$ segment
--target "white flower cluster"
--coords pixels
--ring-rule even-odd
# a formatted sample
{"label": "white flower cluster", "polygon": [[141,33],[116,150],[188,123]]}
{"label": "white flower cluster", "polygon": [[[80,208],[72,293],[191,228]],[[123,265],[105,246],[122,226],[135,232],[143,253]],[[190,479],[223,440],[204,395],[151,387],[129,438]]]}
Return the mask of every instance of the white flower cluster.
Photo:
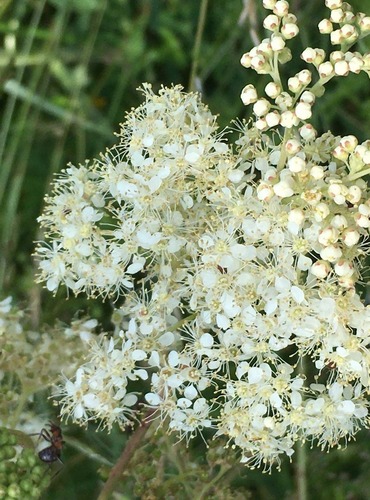
{"label": "white flower cluster", "polygon": [[[42,281],[54,292],[62,282],[75,291],[104,296],[125,293],[125,304],[112,315],[117,329],[113,337],[92,343],[86,362],[61,389],[62,414],[81,422],[98,417],[109,429],[115,421],[125,426],[136,420],[140,401],[156,411],[161,423],[187,439],[210,428],[216,437],[223,436],[240,448],[243,462],[268,469],[285,454],[291,457],[296,441],[315,441],[323,448],[339,445],[340,439],[349,440],[358,429],[369,424],[367,396],[370,388],[370,307],[364,305],[357,289],[364,260],[369,253],[370,190],[362,178],[370,169],[369,140],[360,145],[353,136],[337,138],[328,133],[319,138],[310,123],[298,128],[300,117],[290,126],[279,120],[289,133],[283,137],[265,135],[259,121],[269,113],[257,111],[255,123],[243,126],[234,152],[217,131],[215,119],[196,94],[184,94],[180,87],[162,88],[156,95],[148,84],[143,87],[146,102],[128,114],[119,134],[119,143],[100,160],[77,168],[70,166],[58,180],[40,221],[47,231],[48,243],[38,248]],[[274,12],[264,22],[283,42],[299,32],[285,1],[265,0],[264,5]],[[297,79],[308,84],[309,74],[301,72]],[[294,114],[292,105],[284,104],[283,108]],[[282,96],[271,87],[268,95]]]}

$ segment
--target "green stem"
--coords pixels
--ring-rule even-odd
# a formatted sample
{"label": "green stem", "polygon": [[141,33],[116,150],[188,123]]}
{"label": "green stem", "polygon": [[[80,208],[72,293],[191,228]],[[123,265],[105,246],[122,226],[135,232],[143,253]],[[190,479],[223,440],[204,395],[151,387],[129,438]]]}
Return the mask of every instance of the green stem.
{"label": "green stem", "polygon": [[[307,449],[303,441],[302,443],[297,443],[296,446],[297,459],[295,472],[296,488],[296,500],[307,500],[308,496],[307,469]],[[300,372],[301,374],[306,375],[307,371],[306,359],[303,356],[300,360],[301,367]]]}
{"label": "green stem", "polygon": [[151,423],[150,419],[156,410],[151,408],[145,416],[141,424],[132,435],[126,445],[120,457],[115,465],[112,469],[109,476],[100,493],[97,500],[108,500],[111,494],[114,490],[115,486],[122,477],[122,475],[127,465],[134,454],[148,429]]}
{"label": "green stem", "polygon": [[196,86],[195,82],[198,68],[199,60],[199,56],[201,44],[205,23],[208,4],[208,0],[202,0],[200,10],[197,29],[193,50],[192,65],[191,70],[188,87],[190,92],[196,90]]}
{"label": "green stem", "polygon": [[296,496],[297,500],[307,500],[308,497],[307,492],[307,452],[305,444],[302,443],[301,445],[298,445],[297,450],[296,475],[296,490],[297,494]]}
{"label": "green stem", "polygon": [[224,466],[223,468],[222,466],[218,474],[208,483],[204,486],[200,493],[196,498],[196,500],[201,500],[205,498],[207,498],[206,494],[231,468],[230,466]]}
{"label": "green stem", "polygon": [[366,169],[353,174],[349,174],[347,177],[347,179],[352,181],[365,176],[369,174],[370,174],[370,167]]}

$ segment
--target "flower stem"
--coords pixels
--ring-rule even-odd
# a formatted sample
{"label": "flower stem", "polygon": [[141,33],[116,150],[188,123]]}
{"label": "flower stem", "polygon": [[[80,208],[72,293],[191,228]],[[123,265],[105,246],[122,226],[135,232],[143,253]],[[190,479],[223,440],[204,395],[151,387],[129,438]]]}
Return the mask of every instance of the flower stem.
{"label": "flower stem", "polygon": [[117,462],[111,471],[109,476],[100,493],[98,500],[108,500],[115,486],[120,479],[127,465],[137,449],[139,444],[147,431],[151,423],[150,417],[155,413],[156,409],[150,409],[144,417],[140,426],[135,431],[130,438]]}
{"label": "flower stem", "polygon": [[199,60],[199,56],[202,38],[203,33],[205,24],[207,8],[208,4],[208,0],[202,0],[200,10],[197,29],[193,50],[192,65],[191,70],[188,87],[188,91],[192,91],[196,90],[196,86],[195,81],[196,79]]}
{"label": "flower stem", "polygon": [[307,492],[307,452],[304,442],[303,444],[297,446],[296,451],[297,449],[296,477],[296,491],[297,495],[296,496],[297,500],[307,500],[308,497]]}

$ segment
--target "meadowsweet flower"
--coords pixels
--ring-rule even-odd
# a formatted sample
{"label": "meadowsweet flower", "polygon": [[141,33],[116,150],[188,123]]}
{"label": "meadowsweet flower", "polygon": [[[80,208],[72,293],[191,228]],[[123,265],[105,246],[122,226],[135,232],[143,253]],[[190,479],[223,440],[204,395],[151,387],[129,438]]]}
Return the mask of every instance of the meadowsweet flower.
{"label": "meadowsweet flower", "polygon": [[[364,305],[356,286],[363,277],[362,262],[369,253],[370,193],[363,177],[369,173],[370,151],[368,140],[360,144],[355,136],[336,137],[329,132],[320,135],[309,121],[329,79],[368,69],[367,57],[348,51],[360,30],[345,3],[327,0],[331,19],[320,22],[320,31],[346,47],[327,54],[321,49],[307,47],[300,56],[309,66],[282,83],[278,67],[291,59],[289,40],[299,34],[297,20],[286,1],[264,0],[263,5],[270,11],[263,24],[271,35],[243,56],[240,64],[272,79],[264,88],[265,96],[259,96],[256,87],[248,83],[241,92],[242,103],[253,106],[254,119],[236,125],[239,136],[233,149],[217,130],[216,120],[197,94],[185,94],[180,87],[162,88],[155,94],[149,84],[143,84],[144,104],[129,112],[117,136],[119,142],[100,159],[76,168],[71,165],[55,183],[40,222],[45,229],[47,243],[39,245],[40,278],[53,293],[63,283],[75,293],[125,297],[125,303],[113,313],[114,334],[90,343],[85,363],[61,386],[62,414],[82,423],[95,418],[110,429],[114,422],[130,426],[138,416],[137,401],[155,410],[160,422],[186,440],[207,428],[241,449],[243,463],[269,470],[274,463],[279,467],[282,455],[293,456],[295,442],[308,439],[327,449],[351,438],[359,428],[368,425],[369,356],[369,306]],[[300,360],[304,358],[313,375],[301,373]]]}

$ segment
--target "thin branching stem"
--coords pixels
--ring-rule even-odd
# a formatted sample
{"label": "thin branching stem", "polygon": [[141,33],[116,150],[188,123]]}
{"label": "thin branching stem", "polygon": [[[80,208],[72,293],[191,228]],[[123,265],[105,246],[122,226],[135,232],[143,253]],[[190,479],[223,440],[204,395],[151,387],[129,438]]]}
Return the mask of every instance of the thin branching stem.
{"label": "thin branching stem", "polygon": [[152,422],[151,418],[155,411],[155,409],[151,409],[144,417],[141,424],[134,432],[127,443],[122,453],[114,467],[112,469],[109,476],[100,493],[98,500],[108,500],[111,494],[114,490],[115,485],[119,482],[127,465],[134,454]]}
{"label": "thin branching stem", "polygon": [[202,0],[201,4],[195,41],[193,49],[192,60],[192,65],[191,70],[188,87],[190,92],[196,90],[196,78],[198,69],[200,49],[204,30],[205,23],[208,4],[208,0]]}

